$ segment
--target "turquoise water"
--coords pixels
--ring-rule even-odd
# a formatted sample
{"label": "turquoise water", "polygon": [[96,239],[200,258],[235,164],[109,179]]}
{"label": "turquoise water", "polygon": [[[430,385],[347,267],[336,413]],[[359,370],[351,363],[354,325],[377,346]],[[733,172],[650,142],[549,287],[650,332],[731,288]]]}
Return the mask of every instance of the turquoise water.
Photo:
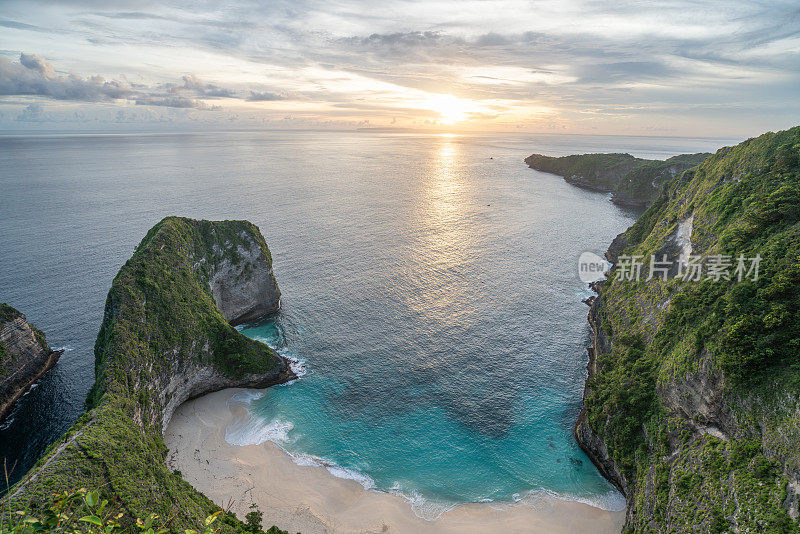
{"label": "turquoise water", "polygon": [[259,226],[271,248],[276,276],[283,293],[283,309],[275,318],[243,330],[302,362],[307,374],[294,384],[268,389],[252,403],[253,419],[229,430],[230,441],[247,443],[273,439],[301,463],[323,463],[336,475],[357,479],[367,487],[406,495],[419,514],[429,518],[457,503],[485,500],[508,502],[534,491],[546,491],[614,508],[622,501],[573,442],[572,427],[579,410],[587,357],[586,288],[577,277],[576,260],[585,249],[600,252],[635,216],[611,204],[605,195],[575,189],[559,178],[529,170],[521,160],[531,153],[627,151],[647,158],[713,149],[723,144],[717,140],[499,134],[456,136],[354,132],[230,132],[162,135],[0,137],[0,298],[23,310],[46,333],[52,346],[70,348],[0,429],[0,457],[17,466],[12,482],[34,463],[41,452],[78,417],[93,379],[93,347],[111,280],[149,228],[167,214],[213,219],[249,219]]}

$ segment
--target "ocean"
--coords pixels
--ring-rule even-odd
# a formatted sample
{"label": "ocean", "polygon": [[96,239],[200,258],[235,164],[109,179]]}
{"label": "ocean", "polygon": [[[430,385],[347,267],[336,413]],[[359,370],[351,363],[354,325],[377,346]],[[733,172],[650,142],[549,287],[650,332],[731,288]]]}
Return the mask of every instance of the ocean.
{"label": "ocean", "polygon": [[270,247],[283,304],[280,313],[240,330],[294,360],[304,376],[291,384],[238,395],[251,415],[228,428],[227,441],[238,445],[274,441],[299,463],[325,465],[333,475],[358,480],[365,488],[396,493],[408,499],[418,515],[431,519],[456,504],[479,501],[512,502],[532,492],[544,492],[610,509],[624,508],[624,500],[586,458],[571,436],[585,380],[589,329],[586,321],[588,288],[577,277],[577,259],[583,251],[603,252],[615,235],[632,224],[638,213],[612,205],[607,195],[578,189],[553,176],[528,169],[522,159],[532,153],[629,152],[640,157],[663,158],[686,152],[712,151],[737,140],[640,137],[509,134],[453,135],[376,132],[269,132],[0,136],[0,299],[18,308],[47,335],[50,345],[67,349],[56,367],[35,386],[0,429],[0,454],[17,480],[83,411],[83,400],[93,381],[93,347],[111,280],[151,226],[168,214],[210,219],[248,219],[259,226]]}

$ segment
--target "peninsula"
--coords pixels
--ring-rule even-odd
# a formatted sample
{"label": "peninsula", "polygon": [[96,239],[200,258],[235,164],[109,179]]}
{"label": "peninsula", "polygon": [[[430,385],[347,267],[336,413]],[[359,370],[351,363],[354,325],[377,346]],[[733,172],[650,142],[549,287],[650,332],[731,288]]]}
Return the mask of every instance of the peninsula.
{"label": "peninsula", "polygon": [[[62,492],[85,488],[97,491],[122,511],[121,526],[132,529],[135,521],[156,514],[170,531],[203,530],[206,518],[221,509],[166,467],[163,432],[176,408],[185,400],[228,387],[265,387],[295,378],[287,362],[264,344],[241,335],[231,324],[279,309],[280,295],[273,273],[270,252],[257,227],[246,221],[212,222],[168,216],[151,229],[116,276],[109,291],[102,325],[95,346],[96,381],[87,399],[88,410],[60,440],[53,444],[34,468],[7,493],[3,505],[41,518]],[[224,532],[244,532],[247,527],[229,512],[214,524]]]}
{"label": "peninsula", "polygon": [[658,196],[663,185],[681,173],[691,168],[695,167],[711,155],[707,153],[685,154],[672,157],[665,160],[653,160],[638,158],[626,153],[606,153],[604,154],[587,154],[556,157],[534,154],[525,159],[525,163],[533,169],[561,176],[568,182],[576,186],[596,191],[613,193],[612,200],[619,205],[640,208],[648,206]]}

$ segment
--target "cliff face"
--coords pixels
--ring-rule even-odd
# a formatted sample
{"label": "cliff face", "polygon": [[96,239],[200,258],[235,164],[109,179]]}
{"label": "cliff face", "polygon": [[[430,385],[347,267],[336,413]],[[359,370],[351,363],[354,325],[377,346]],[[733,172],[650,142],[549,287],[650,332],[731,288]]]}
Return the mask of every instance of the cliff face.
{"label": "cliff face", "polygon": [[273,276],[269,251],[257,227],[246,221],[212,222],[170,217],[153,227],[113,281],[106,304],[104,319],[95,345],[96,381],[86,401],[90,409],[78,422],[10,492],[11,504],[35,510],[49,502],[54,494],[70,488],[100,488],[110,500],[121,504],[129,517],[147,517],[151,511],[165,517],[175,517],[175,526],[199,525],[217,507],[166,467],[162,433],[177,406],[190,398],[228,387],[265,387],[295,378],[286,361],[264,344],[244,337],[229,322],[241,321],[278,308],[280,295]]}
{"label": "cliff face", "polygon": [[215,246],[214,254],[222,259],[213,265],[208,281],[209,289],[220,311],[229,323],[234,326],[252,321],[278,309],[280,305],[280,293],[273,274],[271,257],[266,246],[248,239],[243,231],[239,236],[245,239],[245,244],[236,245],[236,255],[233,259],[225,257],[220,248]]}
{"label": "cliff face", "polygon": [[658,196],[664,184],[686,170],[697,166],[711,154],[703,153],[678,155],[663,161],[637,158],[627,154],[610,153],[612,154],[589,154],[555,157],[533,154],[524,160],[533,169],[563,176],[567,182],[580,187],[596,191],[613,193],[612,201],[620,205],[638,208],[645,208]]}
{"label": "cliff face", "polygon": [[[797,532],[800,473],[800,377],[797,355],[800,344],[800,285],[800,127],[770,134],[721,150],[698,167],[674,179],[634,226],[615,240],[606,256],[616,263],[607,281],[595,285],[598,295],[591,303],[589,319],[594,332],[583,409],[575,428],[576,439],[603,473],[624,492],[628,500],[627,530],[638,532]],[[710,261],[729,261],[727,277],[715,278],[707,268],[698,280],[650,274],[649,258],[654,254],[672,261],[690,255]],[[622,276],[630,260],[624,256],[641,256],[645,262],[638,280]],[[740,255],[749,270],[753,258],[760,256],[758,276],[735,273]]]}
{"label": "cliff face", "polygon": [[28,323],[24,315],[10,306],[0,303],[0,422],[10,414],[16,401],[23,395],[34,382],[55,365],[63,351],[54,351],[48,346],[43,333]]}

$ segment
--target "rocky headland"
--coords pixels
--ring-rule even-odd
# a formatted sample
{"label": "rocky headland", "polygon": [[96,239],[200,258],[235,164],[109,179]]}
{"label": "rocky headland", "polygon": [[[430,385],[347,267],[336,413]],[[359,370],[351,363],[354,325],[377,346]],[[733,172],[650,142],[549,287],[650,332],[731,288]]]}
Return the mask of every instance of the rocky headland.
{"label": "rocky headland", "polygon": [[[62,491],[82,488],[95,489],[124,512],[123,522],[146,517],[153,513],[170,520],[167,528],[175,531],[192,528],[202,532],[205,518],[220,508],[167,468],[163,432],[176,408],[189,399],[228,387],[265,387],[295,379],[288,362],[264,344],[241,335],[232,325],[279,309],[280,295],[273,273],[270,252],[257,227],[246,221],[203,221],[168,216],[151,229],[112,282],[95,348],[96,381],[87,399],[88,410],[60,440],[53,444],[33,469],[9,491],[5,499],[12,509],[23,509],[34,515],[42,513]],[[226,532],[242,532],[245,527],[233,514],[224,514],[216,526]]]}
{"label": "rocky headland", "polygon": [[525,163],[533,169],[561,176],[569,183],[589,190],[612,193],[612,201],[620,205],[635,208],[643,208],[649,205],[659,194],[664,184],[683,172],[696,166],[711,155],[707,153],[687,154],[675,156],[663,161],[638,158],[626,153],[606,153],[604,154],[587,154],[556,157],[534,154],[525,159]]}
{"label": "rocky headland", "polygon": [[4,303],[0,303],[0,421],[7,417],[13,409],[17,400],[43,375],[54,366],[63,352],[62,350],[52,350],[48,345],[43,332],[28,323],[25,316],[19,311]]}

